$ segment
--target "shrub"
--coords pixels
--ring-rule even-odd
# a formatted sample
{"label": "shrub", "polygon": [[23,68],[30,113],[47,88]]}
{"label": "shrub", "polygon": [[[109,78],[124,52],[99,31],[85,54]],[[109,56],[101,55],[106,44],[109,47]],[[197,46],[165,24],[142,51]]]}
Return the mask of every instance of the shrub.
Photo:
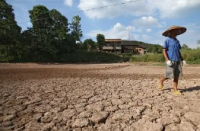
{"label": "shrub", "polygon": [[131,59],[132,62],[163,62],[165,60],[163,55],[161,54],[146,54],[144,55],[140,55],[132,56]]}
{"label": "shrub", "polygon": [[8,48],[5,46],[0,46],[0,62],[8,62],[13,60],[14,58],[14,57],[8,54]]}
{"label": "shrub", "polygon": [[195,49],[191,50],[185,50],[181,51],[183,57],[188,63],[195,64],[200,64],[200,49]]}
{"label": "shrub", "polygon": [[[147,54],[143,55],[136,55],[131,57],[131,61],[134,62],[163,62],[165,60],[163,54]],[[189,50],[182,50],[181,53],[183,57],[187,62],[187,63],[192,64],[200,64],[200,49],[189,49],[191,50],[187,49]]]}
{"label": "shrub", "polygon": [[62,59],[57,61],[58,62],[62,62],[79,63],[109,63],[122,62],[123,60],[123,58],[117,55],[109,53],[99,52],[78,52],[76,53],[68,54],[64,55]]}

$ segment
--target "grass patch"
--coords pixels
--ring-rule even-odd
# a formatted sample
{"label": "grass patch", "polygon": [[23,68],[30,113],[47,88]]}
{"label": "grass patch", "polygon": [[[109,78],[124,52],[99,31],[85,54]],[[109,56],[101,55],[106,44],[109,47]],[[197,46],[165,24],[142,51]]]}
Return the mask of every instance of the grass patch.
{"label": "grass patch", "polygon": [[[131,57],[131,62],[164,62],[165,60],[163,54],[146,54],[144,55],[135,55]],[[184,59],[189,64],[200,64],[200,49],[193,49],[191,50],[181,50],[181,53]],[[157,64],[161,66],[163,65],[161,64]]]}
{"label": "grass patch", "polygon": [[153,66],[166,66],[166,64],[164,63],[152,63]]}
{"label": "grass patch", "polygon": [[144,55],[136,55],[131,57],[131,62],[164,62],[164,60],[165,60],[163,55],[161,54],[146,54]]}
{"label": "grass patch", "polygon": [[64,57],[57,62],[62,62],[79,63],[114,63],[123,62],[123,58],[117,55],[109,53],[99,52],[79,52],[77,53],[67,54],[63,56]]}
{"label": "grass patch", "polygon": [[193,64],[200,64],[200,49],[194,49],[192,50],[185,50],[181,51],[183,58],[188,62],[186,63]]}
{"label": "grass patch", "polygon": [[27,59],[22,59],[24,58],[18,59],[8,59],[8,57],[0,53],[0,62],[49,62],[66,63],[117,63],[125,61],[125,58],[115,54],[110,53],[98,52],[92,52],[78,51],[80,52],[69,53],[63,54],[58,57],[52,58],[51,56],[50,58],[48,57],[39,55],[38,57],[35,57]]}

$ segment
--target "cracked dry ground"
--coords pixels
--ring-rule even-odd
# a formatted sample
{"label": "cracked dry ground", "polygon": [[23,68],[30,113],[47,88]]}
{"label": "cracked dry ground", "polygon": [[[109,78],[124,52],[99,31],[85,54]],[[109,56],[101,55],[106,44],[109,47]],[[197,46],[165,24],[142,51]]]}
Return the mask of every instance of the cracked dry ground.
{"label": "cracked dry ground", "polygon": [[188,66],[184,67],[184,78],[180,78],[179,89],[183,92],[183,96],[174,96],[171,91],[173,81],[169,80],[165,83],[163,91],[158,91],[157,86],[158,82],[164,71],[164,67],[160,66],[143,65],[126,63],[124,64],[81,64],[77,65],[25,64],[0,64],[0,131],[14,130],[17,131],[101,131],[200,131],[200,99],[200,67]]}

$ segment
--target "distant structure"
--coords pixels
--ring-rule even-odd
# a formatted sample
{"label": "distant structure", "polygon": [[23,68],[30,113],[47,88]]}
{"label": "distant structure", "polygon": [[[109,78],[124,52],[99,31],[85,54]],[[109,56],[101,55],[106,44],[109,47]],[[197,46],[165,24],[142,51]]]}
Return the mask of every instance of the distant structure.
{"label": "distant structure", "polygon": [[137,44],[137,41],[124,40],[118,39],[105,39],[106,45],[104,46],[103,47],[102,51],[109,52],[122,53],[126,53],[141,54],[145,54],[146,52],[146,48],[143,46],[139,44]]}
{"label": "distant structure", "polygon": [[82,42],[80,41],[76,41],[76,44],[80,44]]}
{"label": "distant structure", "polygon": [[128,29],[128,39],[130,42],[131,37],[130,39],[131,35],[130,32],[131,28],[129,26]]}

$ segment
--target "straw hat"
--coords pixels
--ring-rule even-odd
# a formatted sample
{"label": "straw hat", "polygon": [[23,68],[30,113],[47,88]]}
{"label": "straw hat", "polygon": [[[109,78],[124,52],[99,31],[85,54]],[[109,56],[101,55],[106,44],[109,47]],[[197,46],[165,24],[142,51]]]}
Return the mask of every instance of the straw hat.
{"label": "straw hat", "polygon": [[173,30],[178,30],[177,34],[178,33],[177,35],[184,34],[182,33],[186,32],[187,29],[185,27],[177,26],[174,25],[172,26],[164,32],[163,31],[162,35],[168,37],[170,36],[170,31]]}

